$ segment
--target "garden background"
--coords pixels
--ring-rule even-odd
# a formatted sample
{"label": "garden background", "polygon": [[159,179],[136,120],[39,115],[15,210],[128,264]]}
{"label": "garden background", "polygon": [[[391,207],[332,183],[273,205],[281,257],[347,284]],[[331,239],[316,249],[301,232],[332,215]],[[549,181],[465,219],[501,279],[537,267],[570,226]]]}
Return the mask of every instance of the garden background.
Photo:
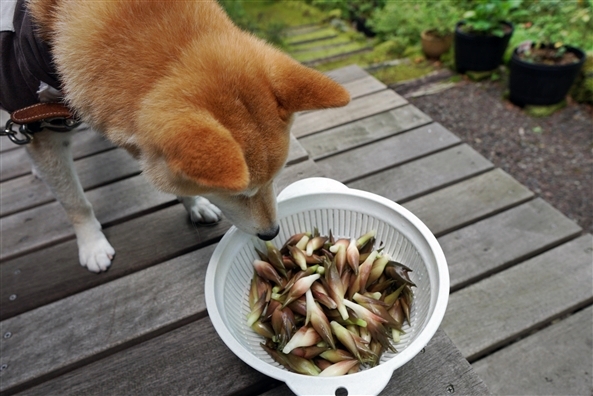
{"label": "garden background", "polygon": [[[358,64],[468,143],[497,166],[503,169],[578,223],[587,232],[593,232],[593,26],[593,6],[591,0],[439,0],[431,1],[375,0],[219,0],[231,17],[239,26],[272,43],[304,64],[325,71],[351,64]],[[555,106],[530,106],[523,108],[513,105],[508,99],[508,63],[514,48],[527,40],[538,43],[567,44],[580,48],[587,53],[586,61],[566,100]],[[507,20],[513,24],[514,30],[500,67],[489,72],[458,74],[455,67],[454,46],[438,59],[428,59],[421,49],[421,31],[432,30],[441,34],[453,33],[457,22],[470,18],[479,23],[489,23],[493,20]]]}

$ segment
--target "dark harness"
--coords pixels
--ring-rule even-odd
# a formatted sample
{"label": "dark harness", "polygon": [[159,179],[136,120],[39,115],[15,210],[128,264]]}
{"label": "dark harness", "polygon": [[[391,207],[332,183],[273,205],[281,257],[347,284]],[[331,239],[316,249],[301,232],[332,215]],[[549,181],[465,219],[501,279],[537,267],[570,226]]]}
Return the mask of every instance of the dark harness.
{"label": "dark harness", "polygon": [[41,103],[38,92],[42,82],[57,89],[61,87],[58,75],[55,69],[51,53],[51,49],[48,44],[38,38],[36,32],[36,27],[28,10],[24,0],[17,0],[13,18],[13,30],[4,30],[0,32],[0,107],[9,112],[11,117],[0,135],[8,136],[10,140],[17,144],[27,144],[32,140],[33,134],[45,129],[61,132],[70,131],[80,124],[74,117],[66,105],[61,102]]}

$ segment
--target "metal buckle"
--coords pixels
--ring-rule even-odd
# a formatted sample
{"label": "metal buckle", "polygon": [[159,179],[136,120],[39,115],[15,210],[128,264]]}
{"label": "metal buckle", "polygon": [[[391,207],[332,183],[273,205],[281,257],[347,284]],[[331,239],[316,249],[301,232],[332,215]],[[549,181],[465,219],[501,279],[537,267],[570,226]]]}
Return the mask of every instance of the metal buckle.
{"label": "metal buckle", "polygon": [[41,120],[39,128],[42,129],[46,128],[56,132],[66,132],[70,131],[75,128],[82,123],[72,118],[63,118],[57,117],[59,118],[52,118]]}
{"label": "metal buckle", "polygon": [[[0,136],[6,136],[14,143],[18,145],[22,145],[29,144],[33,139],[33,137],[26,125],[20,125],[17,131],[13,129],[13,126],[18,125],[10,120],[8,120],[3,131],[0,131]],[[21,139],[19,136],[19,134],[23,136]]]}
{"label": "metal buckle", "polygon": [[[81,122],[71,118],[66,118],[68,119],[57,117],[59,118],[53,118],[45,119],[35,123],[29,124],[17,124],[10,120],[8,120],[3,131],[0,131],[0,136],[7,136],[14,144],[21,145],[29,144],[33,139],[33,133],[46,129],[56,132],[69,132],[81,124]],[[18,130],[14,129],[18,125]]]}

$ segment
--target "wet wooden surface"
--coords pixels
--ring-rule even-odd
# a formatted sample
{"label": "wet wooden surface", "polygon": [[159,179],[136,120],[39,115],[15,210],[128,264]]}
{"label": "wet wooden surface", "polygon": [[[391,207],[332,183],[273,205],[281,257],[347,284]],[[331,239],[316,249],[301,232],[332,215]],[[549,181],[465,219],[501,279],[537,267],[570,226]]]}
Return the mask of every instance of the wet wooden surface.
{"label": "wet wooden surface", "polygon": [[[488,394],[508,394],[591,393],[591,372],[578,371],[575,366],[591,365],[591,343],[579,326],[592,323],[591,235],[584,235],[577,225],[483,157],[450,132],[355,65],[329,73],[351,91],[354,101],[344,109],[301,113],[294,124],[291,151],[287,166],[277,180],[278,191],[294,181],[313,176],[329,176],[353,188],[370,191],[398,202],[416,214],[438,238],[449,263],[452,293],[444,323],[424,351],[395,373],[383,394]],[[95,275],[78,265],[75,236],[62,210],[41,182],[32,175],[24,151],[4,139],[0,142],[1,246],[0,282],[1,350],[0,391],[4,394],[106,394],[283,395],[292,393],[286,386],[251,369],[226,348],[209,321],[204,300],[204,280],[208,259],[230,224],[226,219],[212,227],[196,227],[173,196],[156,192],[139,173],[138,164],[88,129],[78,133],[73,149],[83,185],[117,254],[110,271]],[[545,352],[533,347],[558,341],[552,366]],[[507,387],[515,378],[523,378],[515,387]],[[556,387],[545,386],[551,377]],[[567,333],[571,341],[557,339]]]}

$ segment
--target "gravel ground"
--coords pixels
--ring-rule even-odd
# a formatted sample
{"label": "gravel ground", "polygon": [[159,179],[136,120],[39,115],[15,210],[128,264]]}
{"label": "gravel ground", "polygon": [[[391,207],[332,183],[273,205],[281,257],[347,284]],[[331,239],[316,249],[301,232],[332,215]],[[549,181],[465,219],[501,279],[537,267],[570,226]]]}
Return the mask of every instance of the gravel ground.
{"label": "gravel ground", "polygon": [[413,104],[461,138],[493,163],[507,172],[581,226],[585,232],[593,233],[593,110],[591,106],[577,104],[570,101],[566,107],[548,117],[536,118],[525,114],[522,110],[503,99],[504,82],[479,82],[461,81],[452,88],[439,93],[407,99]]}

